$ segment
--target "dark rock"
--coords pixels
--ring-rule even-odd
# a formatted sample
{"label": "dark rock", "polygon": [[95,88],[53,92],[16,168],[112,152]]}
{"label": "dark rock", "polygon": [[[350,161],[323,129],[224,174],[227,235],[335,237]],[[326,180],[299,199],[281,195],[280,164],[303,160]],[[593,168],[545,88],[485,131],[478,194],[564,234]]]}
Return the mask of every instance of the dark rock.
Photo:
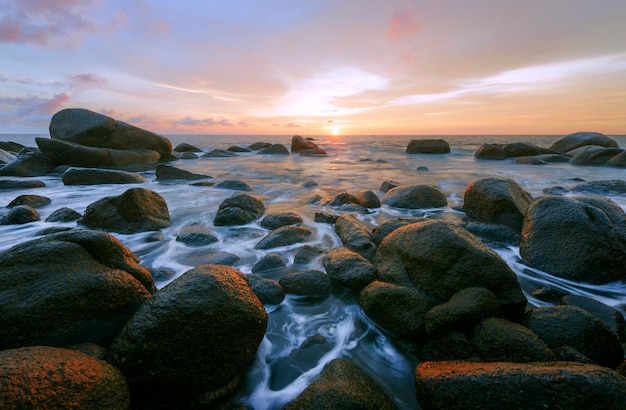
{"label": "dark rock", "polygon": [[411,140],[408,145],[406,149],[406,154],[441,154],[450,153],[450,147],[447,141],[440,139],[422,139],[418,140]]}
{"label": "dark rock", "polygon": [[346,248],[335,248],[326,255],[323,260],[323,266],[334,284],[354,290],[359,291],[370,283],[376,279],[376,270],[369,260],[366,259],[359,254]]}
{"label": "dark rock", "polygon": [[524,222],[520,247],[520,255],[527,264],[556,276],[577,281],[599,284],[626,279],[626,215],[620,207],[609,199],[597,196],[563,197],[552,196],[543,198],[535,202],[529,207]]}
{"label": "dark rock", "polygon": [[432,338],[424,344],[420,357],[424,361],[461,360],[467,360],[474,359],[476,355],[467,337],[464,333],[456,332],[451,332],[438,337]]}
{"label": "dark rock", "polygon": [[601,180],[597,181],[594,181],[582,183],[576,185],[567,192],[572,192],[592,194],[602,195],[621,194],[626,194],[626,181],[622,180]]}
{"label": "dark rock", "polygon": [[307,264],[313,261],[314,259],[323,254],[323,252],[320,248],[308,245],[304,245],[297,251],[294,257],[294,265],[302,265]]}
{"label": "dark rock", "polygon": [[274,305],[279,304],[284,300],[285,292],[278,282],[274,280],[265,278],[256,274],[249,274],[247,277],[253,291],[262,303]]}
{"label": "dark rock", "polygon": [[0,175],[5,176],[19,176],[28,177],[46,175],[53,171],[56,165],[49,160],[39,149],[26,147],[22,149],[14,160],[3,167],[0,167]]}
{"label": "dark rock", "polygon": [[318,223],[335,224],[339,216],[321,212],[315,212],[314,217],[314,222]]}
{"label": "dark rock", "polygon": [[225,158],[238,156],[239,155],[233,152],[221,149],[216,149],[202,155],[201,157],[206,158]]}
{"label": "dark rock", "polygon": [[328,205],[329,206],[337,207],[342,206],[348,204],[359,204],[359,200],[353,195],[344,192],[337,195],[335,197]]}
{"label": "dark rock", "polygon": [[0,178],[0,190],[26,189],[33,188],[39,188],[44,187],[47,185],[42,181],[34,179],[28,179],[6,178]]}
{"label": "dark rock", "polygon": [[248,146],[249,149],[253,151],[261,150],[262,149],[267,148],[273,144],[266,142],[257,142]]}
{"label": "dark rock", "polygon": [[78,351],[44,346],[5,350],[0,352],[0,386],[0,403],[7,409],[62,409],[77,408],[90,410],[111,409],[128,409],[130,405],[130,393],[128,385],[122,373],[112,365]]}
{"label": "dark rock", "polygon": [[40,215],[35,209],[28,205],[18,205],[9,209],[8,211],[0,212],[0,225],[11,225],[24,224],[41,220],[40,219]]}
{"label": "dark rock", "polygon": [[377,195],[373,192],[369,190],[363,190],[358,193],[356,197],[358,204],[366,208],[373,209],[380,208],[381,204],[380,200]]}
{"label": "dark rock", "polygon": [[494,160],[501,160],[505,158],[504,149],[504,144],[487,144],[487,143],[480,146],[475,153],[474,156],[479,159]]}
{"label": "dark rock", "polygon": [[380,189],[379,190],[385,193],[391,189],[401,185],[399,182],[393,181],[384,181],[381,185]]}
{"label": "dark rock", "polygon": [[517,323],[511,322],[500,318],[492,317],[483,320],[475,326],[470,335],[470,342],[475,350],[483,361],[492,362],[546,362],[556,360],[556,354],[531,330]]}
{"label": "dark rock", "polygon": [[251,269],[253,273],[263,273],[275,271],[280,270],[284,270],[287,266],[285,260],[277,253],[270,253],[263,256],[258,262],[253,265],[252,269]]}
{"label": "dark rock", "polygon": [[557,288],[549,286],[544,286],[533,291],[532,294],[533,296],[542,301],[548,302],[552,304],[558,304],[559,300],[564,296],[567,295],[567,292]]}
{"label": "dark rock", "polygon": [[582,152],[572,156],[569,162],[574,165],[595,166],[605,165],[607,162],[617,155],[625,151],[619,148],[604,148],[604,149],[588,151]]}
{"label": "dark rock", "polygon": [[600,365],[616,369],[624,359],[624,352],[616,334],[599,319],[587,311],[578,307],[563,305],[559,306],[541,307],[532,309],[527,313],[524,324],[535,333],[552,349],[568,346],[575,349]]}
{"label": "dark rock", "polygon": [[257,152],[258,155],[288,155],[290,154],[288,149],[282,144],[273,144],[268,147],[261,150],[261,151]]}
{"label": "dark rock", "polygon": [[532,156],[537,155],[541,153],[541,148],[534,144],[529,143],[525,142],[507,143],[503,148],[503,153],[505,158],[520,157]]}
{"label": "dark rock", "polygon": [[158,193],[142,188],[133,188],[116,197],[112,196],[103,198],[89,205],[78,223],[93,229],[100,229],[123,233],[133,233],[159,230],[170,225],[170,216],[166,202]]}
{"label": "dark rock", "polygon": [[626,151],[624,151],[609,159],[604,165],[609,167],[622,168],[626,168]]}
{"label": "dark rock", "polygon": [[479,409],[517,409],[540,408],[568,409],[611,410],[623,409],[624,398],[626,394],[626,380],[613,371],[604,367],[569,362],[527,363],[474,363],[454,361],[450,362],[423,362],[417,366],[415,374],[416,395],[422,409],[443,409],[454,410]]}
{"label": "dark rock", "polygon": [[479,287],[468,287],[454,294],[447,302],[437,305],[427,312],[424,319],[427,333],[432,334],[442,334],[454,331],[467,331],[483,319],[498,315],[498,299],[492,292],[487,289]]}
{"label": "dark rock", "polygon": [[275,229],[262,239],[255,245],[255,249],[268,249],[290,245],[301,242],[305,242],[313,232],[309,229],[302,226],[289,226],[285,226]]}
{"label": "dark rock", "polygon": [[156,168],[156,176],[157,180],[197,180],[201,179],[212,178],[207,175],[193,173],[188,171],[171,166],[163,164],[159,164]]}
{"label": "dark rock", "polygon": [[348,214],[344,214],[336,220],[334,230],[345,247],[358,253],[366,259],[371,260],[376,251],[376,246],[373,241],[370,231],[362,222],[352,215]]}
{"label": "dark rock", "polygon": [[201,152],[203,151],[199,148],[193,145],[186,143],[179,143],[173,150],[173,151],[180,152]]}
{"label": "dark rock", "polygon": [[63,174],[62,178],[64,185],[85,185],[108,184],[132,184],[145,183],[146,179],[142,176],[138,174],[119,170],[100,169],[90,168],[68,168]]}
{"label": "dark rock", "polygon": [[566,295],[561,298],[560,302],[562,305],[577,306],[589,312],[599,319],[615,333],[622,342],[626,342],[626,322],[622,313],[612,307],[592,298],[580,295]]}
{"label": "dark rock", "polygon": [[21,195],[17,197],[7,205],[7,208],[11,208],[20,205],[27,205],[33,208],[37,208],[42,207],[51,203],[51,199],[47,197],[36,195],[28,194],[26,195]]}
{"label": "dark rock", "polygon": [[538,155],[535,155],[533,158],[537,159],[546,163],[562,163],[569,162],[570,158],[568,156],[559,154],[542,154]]}
{"label": "dark rock", "polygon": [[582,146],[593,145],[604,147],[618,147],[618,144],[612,139],[603,134],[595,132],[579,132],[570,134],[556,141],[549,149],[561,153],[565,153]]}
{"label": "dark rock", "polygon": [[313,181],[307,181],[301,185],[303,186],[301,187],[310,188],[311,188],[319,186],[319,184],[317,182]]}
{"label": "dark rock", "polygon": [[216,226],[244,225],[262,216],[265,210],[265,207],[261,199],[253,195],[236,192],[230,197],[224,200],[220,205],[214,220]]}
{"label": "dark rock", "polygon": [[296,225],[300,224],[304,221],[301,216],[295,213],[289,212],[283,213],[275,213],[266,215],[260,222],[260,226],[266,229],[273,230],[283,226],[292,225]]}
{"label": "dark rock", "polygon": [[291,153],[300,153],[301,156],[325,156],[327,155],[325,151],[317,146],[315,143],[298,135],[292,136],[291,147]]}
{"label": "dark rock", "polygon": [[244,182],[236,180],[224,180],[214,185],[214,188],[224,189],[227,190],[248,191],[252,191],[252,189],[249,185]]}
{"label": "dark rock", "polygon": [[516,181],[506,178],[492,177],[483,179],[470,183],[464,193],[464,208],[468,217],[481,222],[503,224],[517,231],[521,230],[525,212],[533,201],[529,193],[522,188]]}
{"label": "dark rock", "polygon": [[56,210],[49,215],[45,220],[45,222],[70,222],[78,220],[82,216],[79,212],[67,207],[63,207]]}
{"label": "dark rock", "polygon": [[429,172],[429,168],[425,166],[419,166],[415,169],[418,171],[423,172]]}
{"label": "dark rock", "polygon": [[227,151],[238,153],[247,153],[251,152],[251,149],[237,146],[232,146],[228,148],[227,147]]}
{"label": "dark rock", "polygon": [[178,159],[185,160],[194,160],[200,158],[195,153],[191,152],[185,152],[177,154]]}
{"label": "dark rock", "polygon": [[394,218],[386,220],[372,230],[372,238],[377,247],[382,241],[385,237],[395,230],[399,228],[410,224],[424,221],[424,218]]}
{"label": "dark rock", "polygon": [[229,266],[233,265],[241,259],[238,255],[232,253],[219,251],[211,252],[204,249],[201,249],[196,252],[192,252],[186,255],[181,255],[177,260],[186,265],[193,266],[208,264],[226,265]]}
{"label": "dark rock", "polygon": [[547,162],[544,161],[535,156],[523,156],[521,157],[517,157],[514,162],[517,164],[530,165],[547,165]]}
{"label": "dark rock", "polygon": [[16,142],[10,141],[0,141],[0,149],[6,151],[14,153],[19,153],[25,146],[22,144]]}
{"label": "dark rock", "polygon": [[391,189],[386,192],[381,202],[385,205],[396,208],[413,209],[438,208],[447,206],[447,200],[444,193],[438,188],[434,186],[424,185],[402,185]]}
{"label": "dark rock", "polygon": [[331,286],[330,277],[324,272],[317,270],[309,270],[305,271],[288,273],[278,281],[286,293],[302,296],[326,296],[330,294],[331,290]]}
{"label": "dark rock", "polygon": [[234,391],[238,386],[241,374],[252,362],[267,327],[267,314],[262,304],[252,290],[242,273],[230,267],[219,265],[200,265],[188,271],[155,294],[155,296],[139,308],[110,346],[107,359],[122,371],[128,380],[135,399],[161,404],[171,402],[183,403],[194,400],[208,406],[215,400]]}
{"label": "dark rock", "polygon": [[365,314],[382,328],[398,337],[409,341],[418,342],[425,340],[426,336],[424,317],[426,313],[433,307],[427,295],[415,288],[396,285],[379,281],[374,281],[365,287],[360,293],[359,302]]}
{"label": "dark rock", "polygon": [[175,240],[189,246],[205,246],[213,243],[218,242],[218,238],[212,234],[202,225],[195,224],[182,227],[180,232]]}
{"label": "dark rock", "polygon": [[464,225],[467,230],[485,242],[490,244],[519,246],[521,239],[520,232],[513,229],[505,225],[499,225],[476,223],[469,223]]}
{"label": "dark rock", "polygon": [[130,316],[156,289],[150,273],[138,264],[138,258],[114,237],[101,231],[71,230],[50,235],[17,245],[0,253],[0,344],[0,349],[37,345],[61,346],[81,342],[91,342],[104,345],[108,344]]}
{"label": "dark rock", "polygon": [[406,286],[417,287],[439,302],[447,301],[457,292],[468,287],[485,287],[497,296],[501,315],[512,320],[519,319],[523,314],[527,301],[522,292],[515,274],[497,254],[465,229],[443,221],[428,220],[422,222],[405,226],[394,231],[386,237],[380,245],[373,260],[374,265],[377,269],[380,280]]}
{"label": "dark rock", "polygon": [[210,187],[216,184],[214,183],[216,182],[208,181],[201,181],[199,182],[194,182],[189,184],[193,186]]}
{"label": "dark rock", "polygon": [[312,383],[292,402],[285,406],[285,410],[294,410],[343,409],[364,409],[389,410],[397,408],[393,402],[381,387],[359,368],[347,359],[340,358],[332,361],[326,365],[317,379]]}

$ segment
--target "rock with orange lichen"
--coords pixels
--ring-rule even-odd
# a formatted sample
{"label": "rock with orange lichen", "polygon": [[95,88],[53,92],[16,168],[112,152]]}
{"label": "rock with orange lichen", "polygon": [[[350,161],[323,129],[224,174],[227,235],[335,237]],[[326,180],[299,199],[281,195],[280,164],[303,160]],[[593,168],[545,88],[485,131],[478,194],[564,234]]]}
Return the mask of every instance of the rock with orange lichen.
{"label": "rock with orange lichen", "polygon": [[2,408],[11,409],[81,409],[85,410],[116,409],[127,409],[130,405],[130,393],[126,380],[120,371],[106,362],[77,351],[44,346],[22,348],[0,351],[0,402]]}

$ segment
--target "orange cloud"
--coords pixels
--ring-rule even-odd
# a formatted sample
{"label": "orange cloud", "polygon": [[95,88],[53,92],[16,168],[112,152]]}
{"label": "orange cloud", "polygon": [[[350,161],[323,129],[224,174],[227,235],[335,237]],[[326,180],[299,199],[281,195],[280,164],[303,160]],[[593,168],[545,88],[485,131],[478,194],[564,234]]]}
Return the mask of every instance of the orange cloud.
{"label": "orange cloud", "polygon": [[405,10],[396,9],[393,13],[385,37],[394,42],[398,42],[408,38],[416,36],[420,31],[422,27],[422,23],[418,16]]}

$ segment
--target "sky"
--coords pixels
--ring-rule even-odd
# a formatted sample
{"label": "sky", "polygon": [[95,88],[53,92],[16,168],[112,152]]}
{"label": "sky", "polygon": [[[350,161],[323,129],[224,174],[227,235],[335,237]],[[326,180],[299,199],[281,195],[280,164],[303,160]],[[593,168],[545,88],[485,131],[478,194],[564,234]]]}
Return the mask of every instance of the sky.
{"label": "sky", "polygon": [[161,134],[333,135],[567,134],[579,131],[596,131],[611,135],[626,135],[626,0],[186,0],[177,2],[162,0],[0,0],[0,133],[47,133],[51,116],[63,108],[86,108]]}

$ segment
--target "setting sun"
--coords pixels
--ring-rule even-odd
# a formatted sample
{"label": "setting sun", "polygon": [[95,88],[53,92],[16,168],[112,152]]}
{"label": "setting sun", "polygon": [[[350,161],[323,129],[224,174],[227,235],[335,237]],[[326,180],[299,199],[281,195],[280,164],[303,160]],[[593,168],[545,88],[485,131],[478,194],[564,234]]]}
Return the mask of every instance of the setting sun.
{"label": "setting sun", "polygon": [[342,127],[339,125],[332,125],[328,127],[327,127],[332,135],[335,136],[339,135],[341,131]]}

